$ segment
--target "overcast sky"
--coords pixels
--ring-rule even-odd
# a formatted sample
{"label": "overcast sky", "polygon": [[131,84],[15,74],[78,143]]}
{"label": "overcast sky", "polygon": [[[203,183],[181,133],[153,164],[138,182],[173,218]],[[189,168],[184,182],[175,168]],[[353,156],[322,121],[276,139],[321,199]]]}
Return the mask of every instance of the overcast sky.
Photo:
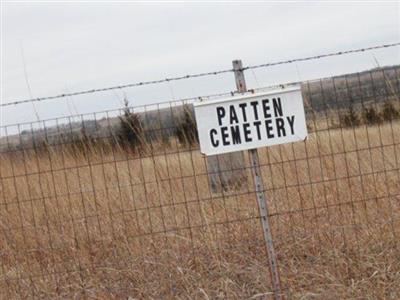
{"label": "overcast sky", "polygon": [[[1,74],[1,99],[3,103],[29,98],[155,79],[230,68],[232,59],[242,59],[245,65],[263,63],[400,41],[400,11],[399,2],[353,3],[337,2],[321,3],[298,2],[294,3],[152,3],[86,3],[82,2],[66,3],[23,3],[1,2]],[[78,113],[85,113],[120,107],[124,92],[133,105],[138,105],[234,90],[234,81],[232,74],[178,82],[75,97],[67,100],[36,103],[35,107],[40,118],[44,119]],[[375,57],[381,65],[400,64],[400,47],[360,54],[269,68],[245,73],[249,89],[281,82],[303,80],[363,70],[376,66]],[[25,104],[20,106],[4,107],[1,112],[1,125],[37,120],[33,105]]]}

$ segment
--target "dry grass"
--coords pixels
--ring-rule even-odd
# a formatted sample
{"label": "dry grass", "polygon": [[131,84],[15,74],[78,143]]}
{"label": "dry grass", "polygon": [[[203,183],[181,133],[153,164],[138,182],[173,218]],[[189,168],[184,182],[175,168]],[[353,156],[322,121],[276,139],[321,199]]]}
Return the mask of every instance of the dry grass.
{"label": "dry grass", "polygon": [[[217,194],[210,191],[205,158],[197,151],[174,152],[174,147],[147,157],[140,157],[117,150],[106,153],[95,149],[87,155],[73,153],[62,147],[53,147],[39,153],[32,150],[2,154],[0,160],[1,183],[0,188],[0,295],[2,299],[60,298],[119,299],[135,298],[256,299],[272,295],[264,243],[247,158],[246,165],[249,180],[236,189]],[[400,253],[399,248],[400,226],[400,122],[391,124],[351,129],[322,130],[312,133],[306,142],[273,147],[259,151],[269,202],[271,220],[284,292],[291,299],[400,299]]]}

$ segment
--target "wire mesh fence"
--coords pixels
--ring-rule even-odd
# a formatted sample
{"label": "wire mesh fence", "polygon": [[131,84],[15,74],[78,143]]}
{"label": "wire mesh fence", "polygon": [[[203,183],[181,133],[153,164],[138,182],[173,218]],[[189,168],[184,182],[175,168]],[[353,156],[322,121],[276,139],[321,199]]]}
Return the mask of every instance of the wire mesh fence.
{"label": "wire mesh fence", "polygon": [[[206,157],[199,152],[196,125],[191,101],[177,101],[138,107],[126,107],[120,110],[103,112],[1,127],[0,152],[0,238],[1,248],[0,289],[2,298],[259,298],[273,296],[249,158],[246,152]],[[373,298],[398,298],[400,282],[399,238],[400,232],[400,71],[397,66],[300,83],[305,103],[309,136],[306,141],[258,149],[259,154],[284,294],[288,298],[334,295],[338,298],[349,298],[368,294]]]}

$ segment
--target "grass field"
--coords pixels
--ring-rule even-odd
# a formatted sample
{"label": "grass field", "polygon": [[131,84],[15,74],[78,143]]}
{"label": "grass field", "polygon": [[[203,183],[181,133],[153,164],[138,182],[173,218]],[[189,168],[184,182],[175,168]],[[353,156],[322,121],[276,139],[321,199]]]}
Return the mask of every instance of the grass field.
{"label": "grass field", "polygon": [[[96,148],[86,153],[75,153],[63,146],[51,146],[42,151],[29,150],[0,154],[0,299],[58,298],[119,299],[256,299],[272,295],[267,260],[248,159],[245,154],[247,179],[235,188],[217,193],[211,192],[205,158],[196,150],[177,151],[175,147],[161,148],[151,155],[139,155],[116,149],[106,152]],[[310,134],[307,141],[259,150],[276,250],[284,292],[289,299],[400,299],[400,293],[400,122],[344,129],[319,130]]]}

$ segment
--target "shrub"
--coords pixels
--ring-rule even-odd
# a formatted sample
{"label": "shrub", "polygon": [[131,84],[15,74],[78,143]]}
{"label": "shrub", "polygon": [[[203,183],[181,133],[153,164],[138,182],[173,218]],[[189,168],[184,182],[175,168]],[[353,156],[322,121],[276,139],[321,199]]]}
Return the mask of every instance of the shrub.
{"label": "shrub", "polygon": [[396,119],[400,117],[400,113],[396,108],[392,102],[393,101],[387,101],[383,106],[383,108],[381,112],[381,118],[386,121],[390,121]]}
{"label": "shrub", "polygon": [[129,107],[129,103],[127,99],[124,99],[124,104],[125,106],[123,111],[123,115],[119,117],[120,121],[120,126],[117,132],[117,142],[123,147],[141,151],[144,139],[144,132],[143,125],[141,119],[139,115],[135,113],[130,111]]}
{"label": "shrub", "polygon": [[374,107],[364,107],[362,115],[364,123],[370,125],[379,123],[383,120],[382,119],[380,115]]}
{"label": "shrub", "polygon": [[357,113],[354,109],[352,105],[350,105],[345,115],[340,115],[340,125],[343,127],[349,127],[356,126],[360,125],[360,121],[359,117]]}
{"label": "shrub", "polygon": [[186,145],[191,146],[198,143],[197,125],[195,119],[193,112],[189,105],[185,104],[183,107],[183,111],[181,116],[176,124],[176,134],[178,139],[180,143]]}

